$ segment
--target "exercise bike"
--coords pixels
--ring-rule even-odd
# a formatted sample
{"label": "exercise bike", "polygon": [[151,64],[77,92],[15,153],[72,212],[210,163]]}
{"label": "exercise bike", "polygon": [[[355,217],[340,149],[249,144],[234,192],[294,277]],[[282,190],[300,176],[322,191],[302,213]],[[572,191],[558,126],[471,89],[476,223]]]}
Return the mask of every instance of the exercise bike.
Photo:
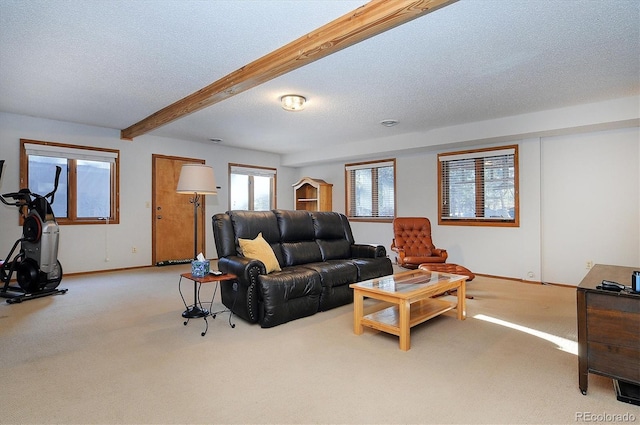
{"label": "exercise bike", "polygon": [[[22,237],[17,240],[4,261],[0,260],[0,281],[3,285],[0,289],[0,297],[7,298],[6,302],[11,304],[42,297],[67,293],[67,289],[57,289],[62,279],[63,274],[61,265],[57,258],[59,238],[59,227],[56,221],[51,205],[54,201],[54,197],[57,190],[61,168],[56,166],[54,189],[44,196],[33,193],[27,188],[16,192],[0,195],[0,201],[6,205],[18,207],[19,211],[23,218],[23,230]],[[9,284],[15,272],[18,286]],[[4,160],[0,160],[0,176],[1,178]],[[11,259],[19,244],[20,249],[13,259]],[[14,201],[6,201],[9,197]]]}

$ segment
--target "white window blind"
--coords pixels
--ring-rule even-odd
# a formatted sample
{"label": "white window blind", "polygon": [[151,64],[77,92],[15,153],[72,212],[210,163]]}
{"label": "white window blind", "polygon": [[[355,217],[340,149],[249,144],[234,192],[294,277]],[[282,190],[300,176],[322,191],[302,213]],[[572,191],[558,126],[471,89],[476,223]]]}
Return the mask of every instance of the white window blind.
{"label": "white window blind", "polygon": [[245,166],[231,165],[230,170],[231,174],[240,174],[244,175],[255,176],[272,177],[276,175],[276,169],[266,168],[251,167]]}
{"label": "white window blind", "polygon": [[348,171],[367,169],[377,168],[390,167],[394,167],[395,164],[394,161],[384,161],[382,162],[370,163],[352,164],[348,164],[345,166],[345,170]]}
{"label": "white window blind", "polygon": [[385,160],[376,162],[345,164],[347,191],[347,215],[351,218],[368,218],[375,219],[395,217],[395,160]]}
{"label": "white window blind", "polygon": [[449,154],[449,153],[438,155],[440,188],[439,199],[439,214],[440,222],[488,221],[512,223],[517,224],[518,215],[517,172],[517,146],[503,148],[487,149]]}
{"label": "white window blind", "polygon": [[51,145],[25,143],[25,150],[27,155],[41,156],[63,158],[81,160],[97,161],[115,163],[115,161],[118,156],[118,152],[116,151],[95,150],[87,148],[81,148],[83,149]]}

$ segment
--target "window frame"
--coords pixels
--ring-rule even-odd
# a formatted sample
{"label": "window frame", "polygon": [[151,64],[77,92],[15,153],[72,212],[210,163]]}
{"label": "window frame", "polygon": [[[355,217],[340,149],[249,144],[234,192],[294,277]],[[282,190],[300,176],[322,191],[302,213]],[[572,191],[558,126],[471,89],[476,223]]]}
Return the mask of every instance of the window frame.
{"label": "window frame", "polygon": [[[277,208],[277,168],[236,163],[228,163],[228,170],[229,192],[228,201],[229,209],[232,209],[232,197],[231,182],[232,174],[245,175],[249,176],[247,189],[248,193],[248,205],[250,211],[255,211],[254,177],[257,175],[268,174],[272,176],[271,185],[270,209],[274,209]],[[234,169],[244,169],[248,171],[247,173],[240,173],[234,172]]]}
{"label": "window frame", "polygon": [[[391,223],[396,216],[397,208],[397,174],[396,158],[386,159],[369,161],[352,163],[345,164],[345,209],[347,218],[351,221],[386,223]],[[371,169],[374,181],[372,185],[372,205],[374,209],[378,206],[374,201],[377,197],[377,169],[382,168],[382,165],[390,163],[393,168],[393,214],[390,216],[385,216],[379,217],[374,215],[370,216],[356,216],[352,214],[352,206],[356,204],[353,198],[358,188],[352,187],[351,176],[351,172],[357,169]]]}
{"label": "window frame", "polygon": [[[500,227],[520,227],[519,204],[519,170],[518,145],[508,145],[506,146],[492,147],[479,149],[440,153],[437,157],[438,205],[438,225],[444,225]],[[476,169],[480,166],[479,161],[485,158],[500,156],[499,151],[507,151],[513,149],[513,159],[514,173],[513,177],[514,199],[514,217],[509,219],[505,218],[462,217],[458,218],[446,217],[442,217],[446,207],[444,203],[445,199],[444,189],[446,186],[443,181],[445,173],[443,163],[447,162],[446,157],[461,156],[467,156],[471,159],[476,159]],[[484,214],[484,205],[481,201],[483,194],[481,193],[484,189],[484,180],[482,175],[478,176],[479,172],[476,176],[475,196],[476,211],[481,209]],[[505,153],[504,156],[509,155]]]}
{"label": "window frame", "polygon": [[67,180],[68,185],[66,194],[56,193],[56,197],[67,196],[67,217],[56,217],[56,222],[60,225],[110,224],[119,224],[119,198],[120,194],[119,187],[119,164],[120,154],[119,150],[54,142],[20,139],[20,187],[29,187],[29,160],[26,145],[38,145],[63,149],[71,149],[75,151],[87,151],[87,156],[100,152],[97,156],[114,157],[110,170],[110,190],[111,194],[110,217],[88,218],[77,217],[77,184],[77,159],[70,156],[66,156],[61,153],[49,157],[66,158],[68,170]]}

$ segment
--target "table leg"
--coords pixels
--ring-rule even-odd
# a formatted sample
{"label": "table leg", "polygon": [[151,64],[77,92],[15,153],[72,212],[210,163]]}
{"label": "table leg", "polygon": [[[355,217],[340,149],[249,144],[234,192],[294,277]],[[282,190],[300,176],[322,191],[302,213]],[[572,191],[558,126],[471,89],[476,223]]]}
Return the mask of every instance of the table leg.
{"label": "table leg", "polygon": [[[237,299],[237,281],[232,281],[224,280],[220,282],[221,302],[225,308],[222,310],[216,312],[212,312],[212,317],[215,319],[218,314],[229,312],[229,317],[228,321],[231,328],[235,328],[235,323],[232,323],[233,309],[235,308],[235,304]],[[233,302],[231,307],[229,310],[222,302],[222,284],[225,283],[225,284],[231,282],[232,286],[234,294]],[[218,282],[216,282],[216,288],[214,291],[214,298],[218,288]],[[214,299],[212,298],[211,304],[213,307]]]}
{"label": "table leg", "polygon": [[189,323],[190,319],[199,318],[203,318],[205,321],[206,328],[200,335],[205,336],[208,330],[208,322],[207,317],[210,313],[209,310],[204,309],[200,300],[199,293],[201,285],[198,281],[193,280],[194,288],[194,303],[189,306],[186,301],[182,293],[181,285],[182,281],[182,275],[179,281],[179,292],[180,294],[186,309],[182,314],[182,317],[186,319],[183,323],[185,326]]}
{"label": "table leg", "polygon": [[410,322],[409,324],[410,316],[410,304],[407,300],[403,300],[398,304],[399,314],[399,345],[401,350],[406,351],[410,350]]}
{"label": "table leg", "polygon": [[229,312],[230,313],[229,318],[229,325],[233,328],[235,328],[235,323],[232,323],[231,321],[233,314],[233,310],[234,310],[237,299],[238,284],[237,281],[233,281],[235,282],[232,282],[232,288],[234,293],[234,297],[233,301],[232,306]]}
{"label": "table leg", "polygon": [[213,309],[214,302],[218,287],[219,283],[220,282],[216,281],[213,293],[211,300],[210,304],[209,302],[210,308],[210,316],[214,319],[216,318],[217,314],[221,313],[223,311],[220,311],[214,312]]}
{"label": "table leg", "polygon": [[457,318],[460,320],[465,320],[466,316],[466,280],[461,282],[460,286],[457,291],[458,302],[457,307]]}
{"label": "table leg", "polygon": [[357,336],[363,334],[364,330],[362,324],[362,320],[364,313],[364,298],[362,294],[358,289],[354,289],[354,332]]}

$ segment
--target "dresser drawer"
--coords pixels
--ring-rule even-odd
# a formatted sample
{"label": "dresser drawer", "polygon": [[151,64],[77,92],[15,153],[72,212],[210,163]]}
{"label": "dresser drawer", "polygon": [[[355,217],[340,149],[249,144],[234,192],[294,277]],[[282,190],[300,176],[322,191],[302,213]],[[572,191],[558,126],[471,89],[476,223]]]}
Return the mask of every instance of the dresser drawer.
{"label": "dresser drawer", "polygon": [[589,293],[586,300],[587,312],[587,338],[589,342],[595,342],[629,348],[640,352],[640,298],[631,298],[593,293]]}
{"label": "dresser drawer", "polygon": [[640,385],[640,350],[624,347],[607,345],[591,341],[588,345],[588,357],[589,371],[635,383]]}

